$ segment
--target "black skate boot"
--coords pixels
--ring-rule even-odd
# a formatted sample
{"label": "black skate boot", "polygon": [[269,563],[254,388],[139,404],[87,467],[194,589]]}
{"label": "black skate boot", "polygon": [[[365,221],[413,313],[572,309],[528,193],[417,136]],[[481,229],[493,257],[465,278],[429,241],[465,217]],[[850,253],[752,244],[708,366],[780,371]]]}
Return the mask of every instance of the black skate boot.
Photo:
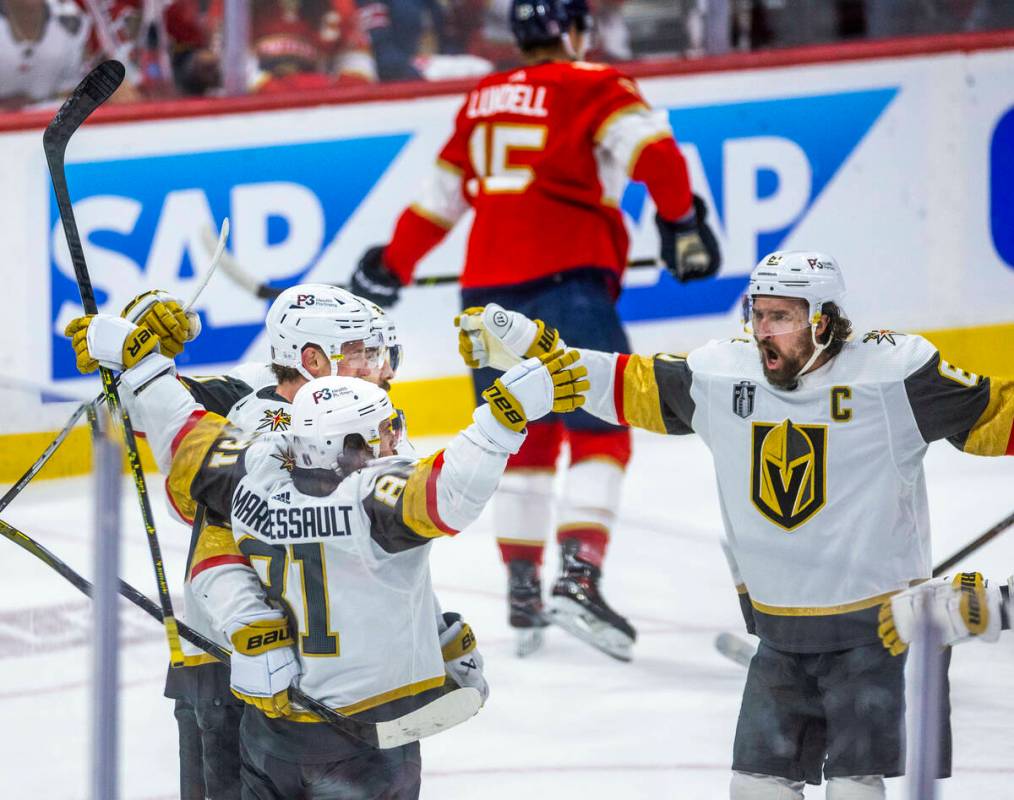
{"label": "black skate boot", "polygon": [[599,590],[600,568],[579,558],[580,543],[576,538],[563,541],[561,549],[562,573],[553,587],[549,604],[550,621],[620,661],[630,661],[632,645],[636,639],[636,631],[626,619],[617,613],[606,603]]}
{"label": "black skate boot", "polygon": [[520,657],[528,656],[540,648],[543,641],[543,630],[549,623],[543,612],[543,604],[541,592],[541,584],[536,563],[522,559],[513,559],[508,563],[509,579],[509,623],[516,633],[516,654]]}

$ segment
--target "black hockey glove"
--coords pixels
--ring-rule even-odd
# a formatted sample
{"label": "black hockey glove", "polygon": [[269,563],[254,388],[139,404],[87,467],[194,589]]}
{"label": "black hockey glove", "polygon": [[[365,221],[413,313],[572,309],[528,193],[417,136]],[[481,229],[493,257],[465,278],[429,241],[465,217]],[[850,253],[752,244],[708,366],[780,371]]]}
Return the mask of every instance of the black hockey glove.
{"label": "black hockey glove", "polygon": [[699,196],[693,195],[694,214],[687,219],[677,222],[671,222],[656,214],[656,224],[660,233],[661,252],[660,256],[669,272],[681,283],[691,280],[709,277],[717,272],[721,264],[721,256],[718,244],[713,232],[706,223],[707,208]]}
{"label": "black hockey glove", "polygon": [[348,290],[371,301],[382,308],[389,308],[398,301],[402,284],[383,262],[384,246],[377,245],[370,248],[364,253],[350,279]]}

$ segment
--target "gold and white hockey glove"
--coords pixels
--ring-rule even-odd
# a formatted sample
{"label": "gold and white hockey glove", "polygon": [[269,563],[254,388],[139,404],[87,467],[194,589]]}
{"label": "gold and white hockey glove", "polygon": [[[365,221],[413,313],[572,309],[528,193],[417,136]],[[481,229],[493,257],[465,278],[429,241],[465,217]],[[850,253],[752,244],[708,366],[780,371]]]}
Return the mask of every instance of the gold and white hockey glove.
{"label": "gold and white hockey glove", "polygon": [[184,344],[195,339],[201,331],[200,317],[197,313],[185,311],[179,298],[164,290],[156,289],[142,293],[129,302],[120,316],[142,327],[146,327],[159,338],[161,353],[169,358],[175,358],[184,348]]}
{"label": "gold and white hockey glove", "polygon": [[107,314],[98,314],[74,318],[65,329],[64,334],[71,338],[71,343],[75,352],[77,367],[82,374],[90,373],[100,366],[115,370],[123,370],[132,367],[153,351],[157,351],[159,338],[146,328],[137,326],[127,320]]}
{"label": "gold and white hockey glove", "polygon": [[463,620],[460,614],[446,611],[438,621],[439,639],[447,676],[460,687],[471,687],[479,691],[484,705],[489,693],[489,687],[483,673],[484,659],[478,651],[476,639],[469,624]]}
{"label": "gold and white hockey glove", "polygon": [[232,693],[241,700],[257,708],[267,716],[273,718],[288,716],[291,712],[288,687],[302,674],[286,618],[278,611],[271,610],[256,618],[234,623],[227,631],[234,648],[230,659],[231,668],[230,685]]}
{"label": "gold and white hockey glove", "polygon": [[1006,599],[1001,589],[1008,587],[989,583],[979,572],[967,572],[951,577],[936,578],[897,594],[881,606],[878,633],[885,648],[896,656],[906,651],[908,645],[919,636],[921,616],[928,604],[931,619],[940,628],[943,645],[954,645],[973,638],[986,642],[995,642],[999,637],[1005,610]]}
{"label": "gold and white hockey glove", "polygon": [[584,392],[591,387],[587,377],[587,368],[577,363],[580,355],[577,350],[559,351],[536,358],[531,358],[510,369],[482,394],[496,420],[502,425],[516,432],[523,432],[529,420],[538,419],[551,412],[571,412],[585,403]]}
{"label": "gold and white hockey glove", "polygon": [[502,371],[508,370],[527,358],[543,356],[566,347],[559,335],[558,331],[540,320],[531,320],[519,312],[507,310],[494,303],[466,309],[453,320],[459,331],[459,352],[468,367],[475,369],[489,366]]}

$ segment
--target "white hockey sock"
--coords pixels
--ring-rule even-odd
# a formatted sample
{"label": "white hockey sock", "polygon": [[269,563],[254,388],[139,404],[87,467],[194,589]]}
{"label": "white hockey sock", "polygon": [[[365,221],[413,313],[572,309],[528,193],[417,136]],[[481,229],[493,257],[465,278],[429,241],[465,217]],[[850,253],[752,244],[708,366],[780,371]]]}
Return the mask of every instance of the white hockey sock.
{"label": "white hockey sock", "polygon": [[614,461],[602,459],[588,459],[568,467],[564,483],[558,525],[564,528],[592,525],[609,530],[613,524],[621,493],[624,474],[624,468]]}
{"label": "white hockey sock", "polygon": [[504,474],[493,500],[494,529],[497,539],[535,545],[544,543],[553,527],[553,493],[554,473],[548,470],[508,469]]}
{"label": "white hockey sock", "polygon": [[859,776],[837,777],[829,778],[826,794],[826,800],[882,800],[886,797],[884,780],[882,776]]}
{"label": "white hockey sock", "polygon": [[781,777],[734,771],[730,787],[730,800],[804,800],[804,783],[789,780]]}

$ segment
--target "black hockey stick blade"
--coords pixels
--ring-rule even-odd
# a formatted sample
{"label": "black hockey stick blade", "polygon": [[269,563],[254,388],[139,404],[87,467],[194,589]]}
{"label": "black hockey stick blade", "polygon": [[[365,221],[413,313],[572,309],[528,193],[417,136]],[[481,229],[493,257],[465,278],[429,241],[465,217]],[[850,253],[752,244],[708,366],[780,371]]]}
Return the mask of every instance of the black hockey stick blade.
{"label": "black hockey stick blade", "polygon": [[43,144],[59,210],[82,298],[82,304],[86,314],[95,314],[97,310],[94,294],[85,265],[84,256],[74,216],[64,172],[64,161],[67,144],[74,133],[91,113],[112,96],[123,80],[125,72],[123,65],[119,61],[111,60],[99,64],[81,82],[61,107],[43,134]]}

